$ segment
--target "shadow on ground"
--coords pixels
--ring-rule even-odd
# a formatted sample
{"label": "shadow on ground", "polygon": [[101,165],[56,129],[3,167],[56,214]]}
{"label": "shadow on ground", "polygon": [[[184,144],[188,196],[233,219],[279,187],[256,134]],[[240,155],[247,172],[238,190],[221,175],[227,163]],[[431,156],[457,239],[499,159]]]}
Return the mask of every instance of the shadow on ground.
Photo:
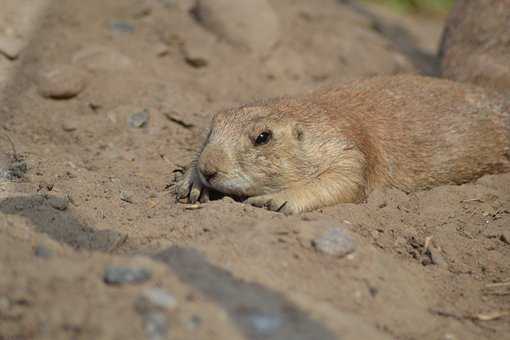
{"label": "shadow on ground", "polygon": [[309,340],[313,339],[330,340],[336,339],[333,333],[318,322],[312,319],[306,314],[280,294],[255,283],[244,282],[235,278],[228,272],[209,263],[204,256],[195,249],[173,246],[156,254],[153,258],[166,264],[185,282],[215,301],[226,310],[228,314],[247,339],[254,340],[262,339],[273,340],[291,339],[296,340]]}
{"label": "shadow on ground", "polygon": [[57,197],[45,197],[42,195],[32,195],[30,196],[23,196],[9,197],[0,201],[0,213],[21,216],[29,219],[34,226],[37,232],[46,234],[56,241],[64,243],[76,249],[110,252],[116,249],[126,240],[127,236],[116,231],[110,230],[97,230],[80,222],[72,213],[67,210],[64,199]]}

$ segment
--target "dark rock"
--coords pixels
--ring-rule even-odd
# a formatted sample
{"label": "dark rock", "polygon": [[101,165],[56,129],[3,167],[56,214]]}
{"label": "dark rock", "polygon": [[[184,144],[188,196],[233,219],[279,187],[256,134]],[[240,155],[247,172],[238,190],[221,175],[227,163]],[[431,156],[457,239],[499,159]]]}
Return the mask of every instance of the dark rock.
{"label": "dark rock", "polygon": [[151,271],[145,268],[132,267],[116,266],[108,266],[105,270],[103,277],[104,282],[108,284],[124,284],[141,283],[146,281],[150,279],[152,275]]}

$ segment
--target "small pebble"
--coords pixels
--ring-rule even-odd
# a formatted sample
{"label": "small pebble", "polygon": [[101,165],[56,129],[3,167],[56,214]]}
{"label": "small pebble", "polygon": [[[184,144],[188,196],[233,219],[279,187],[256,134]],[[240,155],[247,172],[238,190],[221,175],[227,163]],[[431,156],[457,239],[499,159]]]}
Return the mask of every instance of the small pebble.
{"label": "small pebble", "polygon": [[86,84],[85,81],[85,76],[83,72],[71,66],[65,65],[57,66],[42,73],[39,77],[38,85],[40,94],[44,97],[55,99],[69,99],[74,97],[84,90]]}
{"label": "small pebble", "polygon": [[167,339],[168,330],[167,319],[163,313],[159,312],[151,312],[142,315],[142,318],[144,326],[144,330],[145,334],[149,340],[160,340]]}
{"label": "small pebble", "polygon": [[63,211],[67,209],[69,205],[69,199],[66,197],[62,197],[50,196],[48,199],[48,201],[49,205],[55,209]]}
{"label": "small pebble", "polygon": [[146,281],[150,279],[152,275],[150,270],[143,268],[136,267],[114,266],[108,266],[105,270],[103,277],[104,282],[108,284],[124,284],[141,283]]}
{"label": "small pebble", "polygon": [[133,33],[135,30],[135,26],[130,23],[126,21],[116,20],[111,23],[111,29],[116,32],[127,33]]}
{"label": "small pebble", "polygon": [[44,258],[48,258],[52,256],[53,254],[53,252],[44,246],[42,245],[37,245],[35,249],[34,250],[34,255],[38,257]]}
{"label": "small pebble", "polygon": [[255,313],[248,316],[248,320],[250,324],[256,333],[263,336],[267,336],[276,331],[281,327],[283,323],[281,318],[277,315],[271,315],[259,313]]}
{"label": "small pebble", "polygon": [[439,250],[435,248],[431,247],[428,250],[430,254],[430,258],[433,264],[440,266],[446,266],[447,264],[446,260],[444,258]]}
{"label": "small pebble", "polygon": [[71,132],[77,130],[78,126],[75,121],[70,121],[64,121],[62,124],[62,129],[67,132]]}
{"label": "small pebble", "polygon": [[338,227],[333,227],[328,230],[318,237],[312,240],[312,246],[318,251],[330,255],[342,257],[351,253],[355,251],[356,246],[354,241],[351,236],[347,234],[344,230]]}
{"label": "small pebble", "polygon": [[135,113],[131,115],[128,119],[128,125],[133,128],[140,128],[146,126],[148,122],[149,118],[149,112],[147,111],[140,111],[142,112]]}
{"label": "small pebble", "polygon": [[142,291],[141,295],[136,299],[135,303],[137,310],[141,311],[156,308],[169,310],[174,309],[177,305],[177,301],[174,296],[159,288],[149,288]]}
{"label": "small pebble", "polygon": [[24,42],[20,39],[15,37],[0,36],[0,54],[2,54],[11,60],[17,59],[22,50],[24,46]]}
{"label": "small pebble", "polygon": [[121,191],[120,194],[120,199],[128,203],[133,203],[132,194],[129,192],[125,191]]}

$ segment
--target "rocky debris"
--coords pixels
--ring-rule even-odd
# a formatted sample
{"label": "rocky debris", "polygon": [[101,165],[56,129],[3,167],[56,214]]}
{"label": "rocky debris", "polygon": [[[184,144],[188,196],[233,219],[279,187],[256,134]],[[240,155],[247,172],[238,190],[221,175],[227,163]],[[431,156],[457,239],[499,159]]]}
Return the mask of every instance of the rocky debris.
{"label": "rocky debris", "polygon": [[72,59],[73,64],[82,65],[91,70],[96,71],[116,71],[123,70],[130,67],[133,64],[130,58],[115,50],[108,47],[98,46],[94,46],[90,47],[87,47],[77,52]]}
{"label": "rocky debris", "polygon": [[13,157],[10,153],[5,153],[0,150],[0,181],[1,179],[12,181],[23,177],[28,170],[28,165],[23,159],[18,157]]}
{"label": "rocky debris", "polygon": [[68,198],[66,197],[49,196],[47,200],[49,205],[53,208],[59,210],[63,211],[67,209],[69,205],[70,202]]}
{"label": "rocky debris", "polygon": [[196,4],[192,11],[194,18],[207,29],[220,38],[235,46],[247,48],[258,53],[264,54],[277,43],[280,34],[279,25],[279,19],[268,1],[264,0],[253,1],[251,0],[239,0],[235,1],[227,0],[197,0]]}
{"label": "rocky debris", "polygon": [[59,99],[69,99],[74,97],[84,90],[86,85],[85,74],[75,67],[68,65],[54,66],[52,68],[41,73],[38,80],[39,93],[46,98]]}
{"label": "rocky debris", "polygon": [[149,120],[149,112],[146,110],[139,112],[133,114],[128,117],[128,125],[132,128],[141,128],[147,125],[147,124]]}
{"label": "rocky debris", "polygon": [[24,41],[16,37],[4,36],[0,36],[0,53],[6,57],[11,60],[17,59],[21,52],[24,47]]}
{"label": "rocky debris", "polygon": [[322,253],[334,256],[342,257],[347,255],[355,251],[356,247],[355,243],[351,236],[343,228],[338,226],[333,226],[335,227],[330,227],[318,237],[314,238],[312,241],[312,246],[318,251]]}
{"label": "rocky debris", "polygon": [[421,262],[423,266],[432,265],[445,266],[448,264],[444,258],[441,253],[441,249],[434,244],[432,236],[430,236],[425,238],[421,255]]}
{"label": "rocky debris", "polygon": [[175,297],[167,292],[160,288],[148,288],[143,290],[140,296],[136,299],[135,304],[136,309],[140,312],[150,310],[156,309],[167,310],[171,310],[177,307],[177,301]]}
{"label": "rocky debris", "polygon": [[114,285],[129,284],[133,284],[142,283],[150,279],[152,275],[151,271],[145,268],[135,267],[119,266],[115,266],[111,265],[107,266],[104,272],[103,279],[106,284]]}

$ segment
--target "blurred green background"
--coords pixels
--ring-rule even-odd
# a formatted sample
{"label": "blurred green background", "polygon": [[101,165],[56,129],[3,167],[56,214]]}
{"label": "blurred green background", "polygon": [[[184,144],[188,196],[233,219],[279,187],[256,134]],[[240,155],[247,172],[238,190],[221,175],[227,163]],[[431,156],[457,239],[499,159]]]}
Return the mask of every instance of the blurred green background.
{"label": "blurred green background", "polygon": [[427,15],[446,15],[453,4],[455,0],[364,0],[368,2],[373,2],[386,5],[391,7],[396,10],[400,12]]}

